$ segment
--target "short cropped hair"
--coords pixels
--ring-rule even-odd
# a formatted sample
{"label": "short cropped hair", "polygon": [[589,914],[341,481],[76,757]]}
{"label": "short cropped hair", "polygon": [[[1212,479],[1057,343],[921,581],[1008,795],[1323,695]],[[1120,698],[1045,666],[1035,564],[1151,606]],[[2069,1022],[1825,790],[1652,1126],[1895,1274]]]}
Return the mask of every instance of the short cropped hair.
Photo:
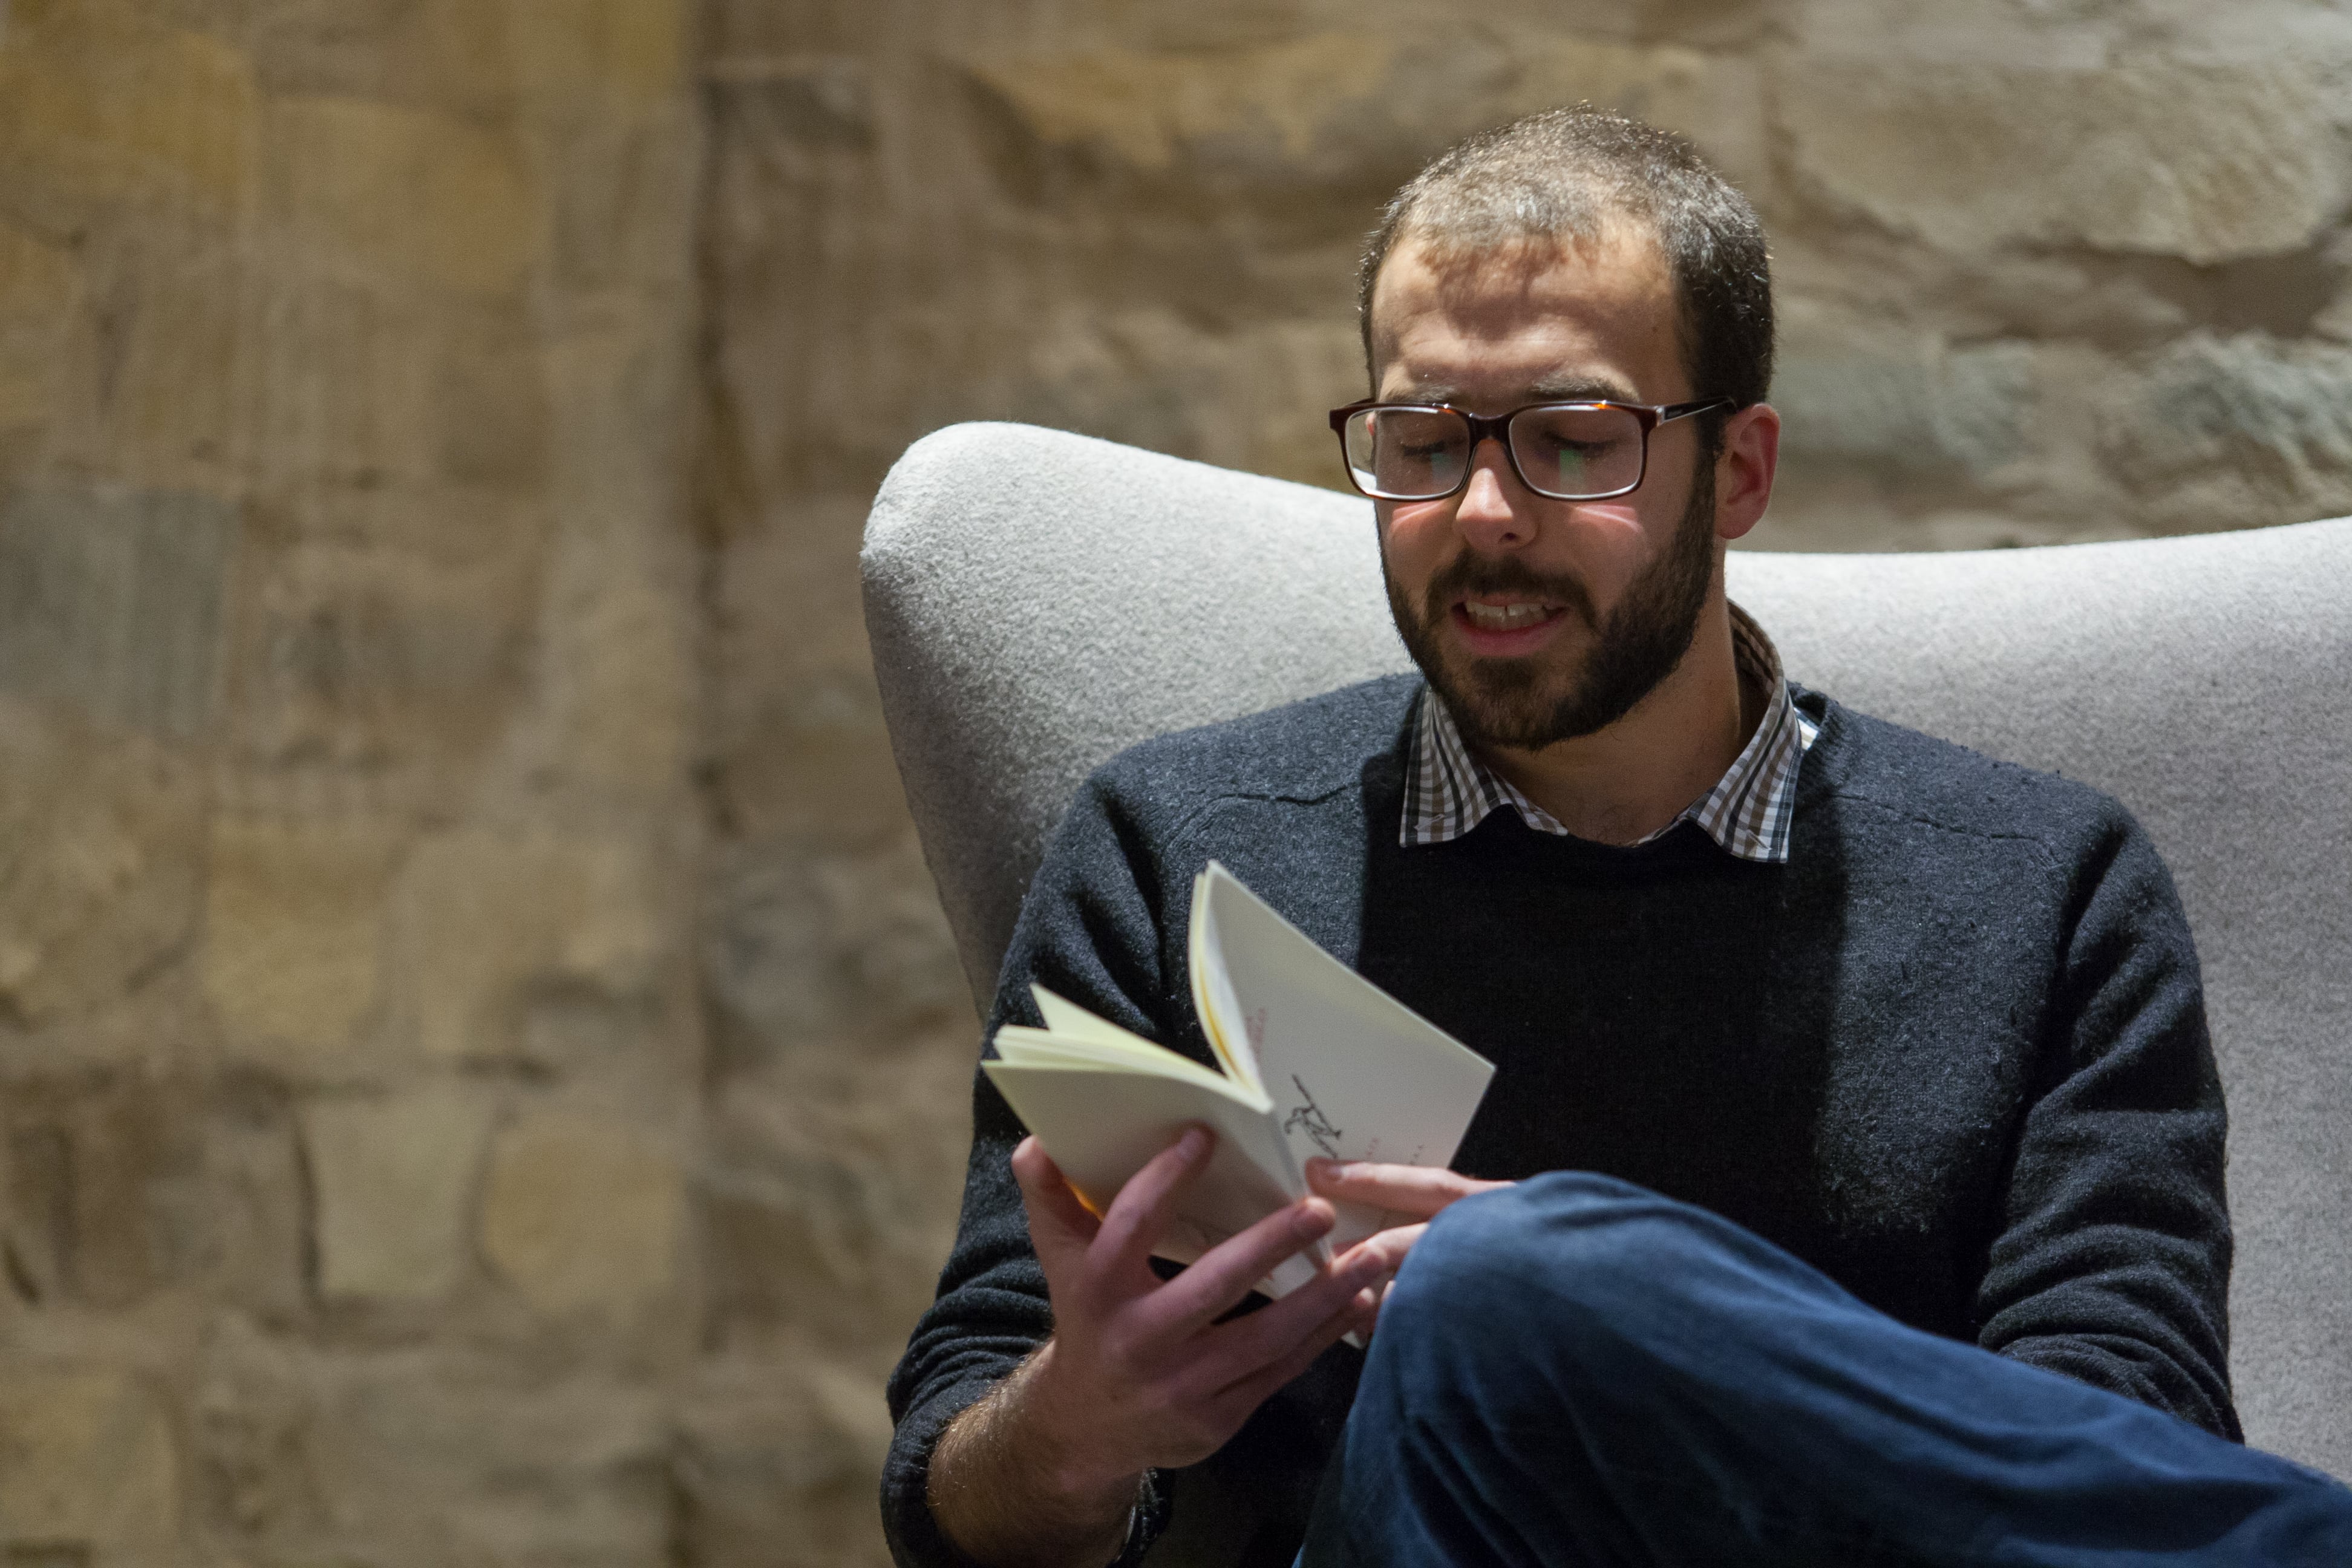
{"label": "short cropped hair", "polygon": [[[1683,362],[1694,398],[1725,397],[1742,408],[1764,400],[1770,385],[1774,322],[1766,236],[1751,205],[1682,138],[1621,115],[1585,105],[1538,113],[1468,138],[1438,156],[1397,192],[1368,240],[1359,270],[1359,310],[1368,370],[1373,376],[1371,304],[1379,270],[1399,242],[1412,238],[1456,254],[1532,242],[1590,242],[1612,218],[1632,219],[1651,229],[1668,263],[1680,310],[1679,334]],[[1720,418],[1708,420],[1711,447],[1720,429]]]}

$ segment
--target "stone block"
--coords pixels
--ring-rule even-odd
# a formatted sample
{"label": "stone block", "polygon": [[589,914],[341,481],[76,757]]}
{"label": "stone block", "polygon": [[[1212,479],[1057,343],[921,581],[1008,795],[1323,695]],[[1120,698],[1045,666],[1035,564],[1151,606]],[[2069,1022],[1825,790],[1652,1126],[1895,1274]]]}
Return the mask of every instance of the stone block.
{"label": "stone block", "polygon": [[889,1560],[872,1521],[872,1500],[890,1434],[879,1371],[803,1344],[791,1361],[720,1358],[700,1368],[682,1409],[677,1474],[679,1499],[678,1532],[689,1561],[717,1568],[832,1568],[838,1564],[886,1564]]}
{"label": "stone block", "polygon": [[18,11],[0,51],[0,209],[47,233],[69,236],[109,213],[130,209],[216,224],[233,216],[247,192],[256,94],[248,62],[236,49],[202,34],[163,26],[138,8],[98,4],[56,4]]}
{"label": "stone block", "polygon": [[461,1087],[445,1086],[413,1090],[379,1099],[320,1100],[304,1109],[301,1125],[316,1200],[315,1243],[320,1289],[325,1296],[426,1303],[446,1296],[460,1279],[467,1258],[469,1207],[494,1105],[485,1093]]}
{"label": "stone block", "polygon": [[1791,62],[1775,85],[1777,112],[1796,173],[1808,194],[1897,233],[1959,252],[2005,245],[2082,247],[2117,253],[2177,256],[2199,265],[2285,253],[2308,246],[2340,212],[2346,194],[2323,78],[2303,66],[2275,61],[2194,65],[2143,59],[2095,69],[2038,68],[1976,62],[1869,60]]}
{"label": "stone block", "polygon": [[1766,122],[1764,74],[1759,65],[1738,56],[1663,43],[1633,46],[1588,37],[1573,37],[1549,23],[1506,34],[1508,49],[1520,65],[1519,73],[1501,102],[1479,106],[1491,120],[1461,126],[1455,136],[1518,114],[1586,102],[1618,110],[1690,138],[1723,174],[1761,205],[1769,204],[1770,165]]}
{"label": "stone block", "polygon": [[343,98],[287,98],[269,101],[261,118],[263,212],[289,240],[309,249],[325,265],[361,272],[396,286],[483,297],[510,295],[530,277],[545,241],[543,195],[514,130],[412,109]]}
{"label": "stone block", "polygon": [[211,823],[203,965],[205,990],[221,1024],[233,1039],[283,1042],[302,1054],[330,1055],[349,1046],[380,1003],[384,937],[383,904],[404,833],[382,821],[289,820],[222,815]]}
{"label": "stone block", "polygon": [[[68,713],[40,710],[0,689],[0,841],[16,847],[7,876],[0,880],[0,1011],[20,1026],[37,1026],[115,1006],[140,982],[156,980],[185,952],[201,908],[204,796],[201,771],[190,760],[139,734],[110,733]],[[58,651],[10,637],[19,628],[0,624],[0,651],[26,648],[33,675],[62,675],[65,685],[80,673],[42,664]],[[10,590],[6,536],[0,533],[0,604]],[[140,668],[147,650],[134,648],[122,663]]]}
{"label": "stone block", "polygon": [[537,1310],[551,1316],[595,1315],[624,1321],[664,1297],[678,1279],[683,1194],[680,1172],[672,1152],[640,1127],[569,1111],[545,1110],[531,1113],[497,1136],[482,1205],[479,1235],[484,1254],[508,1282]]}
{"label": "stone block", "polygon": [[223,465],[238,456],[247,388],[257,369],[249,352],[248,331],[255,310],[247,262],[227,241],[194,243],[184,235],[152,234],[134,226],[81,248],[84,277],[78,306],[58,321],[56,410],[47,442],[56,468],[85,471],[158,491],[212,489],[221,486]]}
{"label": "stone block", "polygon": [[960,970],[933,887],[910,831],[879,845],[845,849],[811,837],[788,836],[732,847],[717,866],[704,965],[709,995],[726,1021],[761,1043],[761,1055],[782,1052],[803,1041],[842,1038],[903,1039],[939,1019],[969,1020],[969,1005],[959,1000]]}
{"label": "stone block", "polygon": [[47,702],[102,725],[120,726],[169,741],[187,741],[206,731],[215,710],[227,572],[240,526],[235,507],[213,496],[192,493],[48,489],[21,491],[0,500],[0,690]]}
{"label": "stone block", "polygon": [[2290,521],[2352,512],[2352,349],[2334,344],[2294,344],[2252,333],[2226,338],[2193,333],[2137,364],[2134,376],[2110,378],[2100,406],[2099,456],[2115,480],[2146,507],[2153,527],[2205,529]]}
{"label": "stone block", "polygon": [[308,266],[277,264],[258,268],[245,287],[268,289],[270,308],[248,312],[238,327],[236,348],[252,387],[233,443],[236,456],[267,480],[303,489],[306,509],[314,512],[335,501],[424,485],[530,491],[543,479],[549,456],[548,395],[539,337],[513,300],[453,301],[404,289],[392,281],[324,273]]}
{"label": "stone block", "polygon": [[563,593],[551,598],[542,635],[549,658],[565,663],[564,677],[548,683],[543,729],[532,736],[546,747],[542,767],[590,800],[666,812],[676,811],[698,740],[694,726],[700,700],[687,593],[671,567],[683,563],[639,557],[644,574],[632,579],[612,570],[626,558],[623,548],[600,549],[582,541],[565,552]]}
{"label": "stone block", "polygon": [[[407,525],[438,553],[412,547],[397,507],[329,508],[298,492],[282,503],[317,509],[301,516],[257,508],[257,543],[247,557],[235,653],[234,754],[258,775],[310,774],[359,800],[409,801],[445,814],[470,796],[477,770],[506,735],[529,693],[545,514],[537,502],[453,509],[451,519]],[[395,535],[380,544],[360,531],[373,521]],[[408,505],[432,502],[434,490],[407,489]],[[472,539],[457,538],[458,519],[480,531]],[[334,537],[339,523],[361,537]]]}
{"label": "stone block", "polygon": [[248,1318],[223,1312],[208,1327],[203,1350],[194,1363],[195,1385],[189,1419],[188,1490],[197,1498],[202,1525],[226,1534],[266,1539],[317,1531],[326,1521],[306,1450],[318,1413],[299,1346],[267,1333]]}
{"label": "stone block", "polygon": [[667,1430],[660,1394],[654,1387],[599,1376],[551,1380],[505,1357],[440,1351],[396,1350],[305,1356],[299,1367],[311,1409],[299,1434],[303,1468],[327,1524],[326,1542],[344,1543],[351,1561],[419,1568],[446,1564],[562,1564],[569,1568],[659,1568],[677,1560],[668,1551]]}
{"label": "stone block", "polygon": [[1777,366],[1771,398],[1786,418],[1783,450],[1793,463],[1856,463],[1892,472],[1986,479],[2028,454],[2036,398],[2032,350],[2023,343],[2004,343],[1944,353],[1923,343],[1909,354],[1787,353]]}
{"label": "stone block", "polygon": [[451,482],[533,491],[547,480],[550,457],[548,366],[541,342],[520,323],[500,320],[446,336],[438,345],[431,404],[436,436],[428,448],[437,458],[432,471]]}
{"label": "stone block", "polygon": [[[871,69],[867,61],[855,54],[793,54],[719,58],[706,68],[706,79],[722,121],[744,135],[814,149],[870,150],[878,135]],[[1016,102],[1023,96],[1017,85],[1013,90]]]}
{"label": "stone block", "polygon": [[139,1375],[116,1366],[64,1363],[10,1357],[0,1361],[0,1545],[71,1543],[104,1551],[163,1548],[177,1540],[181,1482],[169,1412],[156,1390]]}
{"label": "stone block", "polygon": [[546,0],[510,11],[510,34],[518,83],[529,100],[558,103],[583,103],[622,111],[641,110],[677,98],[688,86],[686,48],[690,34],[689,7],[680,0]]}
{"label": "stone block", "polygon": [[278,1099],[255,1082],[154,1079],[104,1072],[17,1080],[0,1110],[0,1216],[13,1286],[22,1297],[51,1309],[136,1307],[163,1289],[194,1287],[259,1310],[286,1311],[299,1305],[301,1235],[299,1183],[290,1123]]}
{"label": "stone block", "polygon": [[427,1055],[445,1059],[512,1059],[527,1008],[534,997],[551,991],[591,993],[624,1001],[654,992],[667,948],[648,861],[639,847],[625,841],[568,837],[530,828],[500,832],[477,828],[434,836],[419,843],[404,867],[395,902],[397,980],[403,1028]]}
{"label": "stone block", "polygon": [[276,96],[356,98],[486,117],[509,113],[514,106],[514,59],[508,39],[509,8],[459,0],[270,0],[269,5],[225,6],[216,0],[198,0],[191,8],[218,23],[227,9],[251,53],[257,81],[264,91]]}
{"label": "stone block", "polygon": [[201,1163],[189,1176],[165,1180],[155,1187],[149,1202],[163,1245],[157,1249],[172,1277],[199,1285],[206,1300],[279,1321],[289,1321],[307,1308],[305,1186],[296,1120],[282,1087],[259,1075],[233,1071],[178,1099],[175,1116],[186,1117],[188,1104],[203,1104]]}
{"label": "stone block", "polygon": [[167,1098],[135,1081],[52,1079],[14,1085],[5,1118],[8,1251],[17,1267],[16,1289],[50,1306],[79,1303],[116,1309],[135,1305],[170,1279],[174,1252],[186,1253],[189,1237],[164,1236],[157,1200],[170,1188],[200,1186],[199,1126],[169,1116]]}
{"label": "stone block", "polygon": [[[747,839],[782,834],[825,834],[847,842],[876,842],[903,830],[907,818],[870,668],[856,569],[856,552],[866,507],[862,497],[795,498],[763,520],[765,526],[727,542],[718,560],[714,612],[717,674],[710,700],[728,814]],[[789,639],[772,635],[778,624],[796,628]]]}
{"label": "stone block", "polygon": [[553,151],[551,242],[554,274],[566,288],[586,289],[625,288],[671,292],[691,287],[700,142],[692,116],[681,110],[635,121],[588,120],[567,127]]}
{"label": "stone block", "polygon": [[42,424],[48,417],[56,394],[59,354],[78,289],[78,272],[68,252],[16,229],[0,226],[0,429]]}
{"label": "stone block", "polygon": [[888,1040],[802,1042],[785,1057],[726,1056],[722,1091],[709,1119],[711,1173],[698,1189],[711,1341],[732,1347],[763,1346],[798,1335],[848,1346],[886,1344],[904,1334],[931,1299],[939,1265],[952,1237],[969,1139],[974,1026],[944,1023]]}
{"label": "stone block", "polygon": [[679,408],[692,395],[677,374],[676,320],[664,314],[615,331],[570,333],[550,355],[559,437],[550,493],[567,524],[551,563],[540,632],[550,678],[532,742],[543,749],[532,763],[606,808],[670,810],[694,750],[700,686],[693,617],[698,566],[687,537],[670,525],[688,502],[680,473],[689,460]]}
{"label": "stone block", "polygon": [[1123,47],[976,59],[971,67],[974,79],[999,95],[1024,130],[1046,147],[1083,148],[1141,173],[1168,172],[1221,143],[1244,139],[1261,145],[1267,163],[1299,162],[1313,153],[1329,121],[1350,107],[1374,105],[1397,62],[1402,44],[1378,31],[1299,37],[1234,50],[1164,53]]}
{"label": "stone block", "polygon": [[1589,36],[1565,39],[1557,26],[1507,23],[1461,30],[1438,52],[1414,47],[1402,29],[1366,26],[1214,48],[1141,50],[1118,46],[1076,51],[973,58],[968,68],[984,98],[1034,149],[1074,154],[1084,166],[1159,185],[1169,181],[1227,201],[1260,189],[1291,203],[1331,203],[1329,221],[1351,235],[1369,227],[1381,200],[1424,160],[1460,137],[1528,112],[1586,100],[1627,110],[1693,137],[1740,183],[1759,185],[1767,174],[1761,75],[1749,61],[1670,46],[1633,45]]}

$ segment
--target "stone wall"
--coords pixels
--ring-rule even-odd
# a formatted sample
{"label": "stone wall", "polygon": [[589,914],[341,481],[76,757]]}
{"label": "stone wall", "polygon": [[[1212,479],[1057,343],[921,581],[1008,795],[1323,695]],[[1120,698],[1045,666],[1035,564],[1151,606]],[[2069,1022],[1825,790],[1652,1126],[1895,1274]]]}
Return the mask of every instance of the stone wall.
{"label": "stone wall", "polygon": [[694,216],[702,148],[689,8],[667,0],[17,0],[0,9],[0,1558],[11,1563],[635,1563],[664,1561],[696,1520],[682,1463],[734,1390],[701,1335],[702,1021],[693,937],[706,816],[693,771],[702,715],[698,551],[688,510],[696,406]]}
{"label": "stone wall", "polygon": [[717,1156],[745,1174],[723,1223],[749,1245],[713,1247],[721,1337],[818,1345],[852,1378],[874,1377],[926,1299],[950,1228],[975,1031],[898,803],[857,618],[854,546],[873,487],[911,437],[958,418],[1023,418],[1317,483],[1339,482],[1322,410],[1361,394],[1352,258],[1385,195],[1451,139],[1523,110],[1591,98],[1692,133],[1759,203],[1773,234],[1786,331],[1777,400],[1790,420],[1781,496],[1757,542],[1784,548],[1921,548],[2021,543],[2295,521],[2352,509],[2352,237],[2345,232],[2352,19],[2327,5],[1850,0],[1507,0],[1462,11],[1387,0],[1026,0],[982,5],[942,0],[718,0],[705,38],[710,176],[703,237],[711,398],[706,458],[715,559],[710,702],[714,838],[708,945]]}
{"label": "stone wall", "polygon": [[19,1564],[878,1563],[871,1487],[887,1429],[877,1390],[943,1255],[959,1184],[974,1022],[891,771],[859,626],[854,552],[867,498],[908,439],[956,418],[1022,417],[1318,483],[1336,479],[1319,411],[1359,392],[1351,256],[1381,198],[1446,141],[1523,110],[1590,97],[1690,132],[1759,199],[1777,240],[1790,456],[1766,546],[1931,548],[2250,525],[2352,510],[2352,247],[2344,230],[2352,23],[2323,3],[2047,0],[1506,0],[1465,15],[1372,0],[0,0],[0,1558]]}

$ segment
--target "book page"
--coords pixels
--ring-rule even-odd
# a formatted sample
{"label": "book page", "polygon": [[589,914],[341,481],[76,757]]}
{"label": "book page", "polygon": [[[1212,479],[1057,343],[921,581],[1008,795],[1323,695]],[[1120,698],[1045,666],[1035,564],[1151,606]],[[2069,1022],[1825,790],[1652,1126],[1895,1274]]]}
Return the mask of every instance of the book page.
{"label": "book page", "polygon": [[[1231,1085],[1198,1082],[1190,1075],[1137,1072],[1108,1065],[1070,1065],[1040,1058],[985,1060],[981,1066],[1030,1131],[1039,1139],[1089,1209],[1100,1216],[1128,1181],[1193,1122],[1206,1123],[1218,1136],[1209,1164],[1189,1185],[1177,1204],[1176,1221],[1154,1249],[1156,1256],[1188,1264],[1210,1247],[1304,1194],[1303,1186],[1288,1191],[1280,1177],[1288,1161],[1273,1121]],[[1327,1241],[1285,1267],[1259,1289],[1279,1295],[1311,1277],[1318,1263],[1330,1257]],[[1171,1052],[1167,1054],[1197,1074],[1204,1070]]]}
{"label": "book page", "polygon": [[1029,990],[1040,1012],[1045,1031],[1061,1037],[1131,1045],[1153,1050],[1167,1049],[1064,998],[1041,984],[1033,983]]}
{"label": "book page", "polygon": [[[1229,977],[1223,967],[1202,962],[1211,942],[1208,934],[1209,901],[1202,894],[1206,873],[1196,881],[1188,933],[1188,975],[1197,1018],[1207,1041],[1228,1077],[1263,1093],[1263,1084],[1255,1054],[1245,1033],[1234,1022],[1244,1015],[1232,993]],[[1210,868],[1231,879],[1213,861]]]}
{"label": "book page", "polygon": [[[1292,1157],[1300,1163],[1316,1156],[1440,1167],[1449,1164],[1492,1077],[1493,1066],[1328,954],[1213,861],[1195,883],[1195,991],[1219,1012],[1218,1028],[1247,1049]],[[1344,1205],[1339,1225],[1328,1240],[1339,1251],[1391,1221],[1376,1212]]]}
{"label": "book page", "polygon": [[1067,1037],[1017,1026],[1003,1026],[994,1037],[999,1058],[1011,1064],[1051,1066],[1067,1069],[1148,1075],[1183,1079],[1244,1104],[1263,1114],[1270,1106],[1211,1069],[1170,1051],[1139,1040],[1125,1043]]}

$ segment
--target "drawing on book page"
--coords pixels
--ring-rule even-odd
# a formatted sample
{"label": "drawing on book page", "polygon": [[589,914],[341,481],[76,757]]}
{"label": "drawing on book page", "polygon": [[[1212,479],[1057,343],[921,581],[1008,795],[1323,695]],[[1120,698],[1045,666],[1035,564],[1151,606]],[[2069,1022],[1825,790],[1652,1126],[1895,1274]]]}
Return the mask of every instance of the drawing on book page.
{"label": "drawing on book page", "polygon": [[1292,1079],[1304,1103],[1289,1112],[1282,1126],[1285,1135],[1303,1131],[1327,1158],[1339,1159],[1338,1140],[1344,1135],[1344,1131],[1333,1125],[1317,1104],[1299,1077],[1294,1073]]}

